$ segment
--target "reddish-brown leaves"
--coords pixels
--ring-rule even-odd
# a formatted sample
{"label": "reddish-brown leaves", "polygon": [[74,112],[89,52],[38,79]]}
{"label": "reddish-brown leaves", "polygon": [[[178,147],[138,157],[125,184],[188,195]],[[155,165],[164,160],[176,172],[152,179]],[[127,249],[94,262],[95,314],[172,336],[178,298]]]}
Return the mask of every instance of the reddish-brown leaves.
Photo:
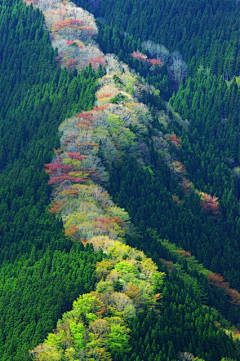
{"label": "reddish-brown leaves", "polygon": [[59,212],[61,208],[62,204],[58,203],[56,203],[52,206],[53,207],[49,209],[49,211],[51,214],[55,214],[59,213]]}
{"label": "reddish-brown leaves", "polygon": [[150,65],[155,66],[161,67],[162,65],[162,64],[161,60],[156,58],[148,59],[147,55],[144,54],[138,51],[135,51],[131,54],[133,58],[143,62],[148,62]]}
{"label": "reddish-brown leaves", "polygon": [[205,211],[212,215],[216,219],[219,213],[219,205],[218,198],[203,192],[199,192],[199,194],[201,198],[201,203]]}
{"label": "reddish-brown leaves", "polygon": [[93,111],[95,112],[100,111],[102,111],[106,109],[111,105],[109,104],[104,104],[102,105],[97,107],[93,107]]}
{"label": "reddish-brown leaves", "polygon": [[86,158],[86,155],[82,155],[78,152],[74,152],[72,153],[68,153],[69,158],[78,160],[82,160]]}
{"label": "reddish-brown leaves", "polygon": [[162,258],[160,258],[160,261],[166,266],[169,271],[171,271],[175,269],[176,267],[176,266],[172,261],[168,261]]}
{"label": "reddish-brown leaves", "polygon": [[59,162],[59,160],[53,163],[45,164],[45,171],[46,173],[51,175],[59,170],[61,170],[64,174],[72,169],[72,167],[68,165],[63,165],[63,164]]}
{"label": "reddish-brown leaves", "polygon": [[186,194],[190,193],[191,189],[192,189],[191,187],[191,183],[185,178],[184,178],[181,184],[181,185],[183,188]]}
{"label": "reddish-brown leaves", "polygon": [[181,146],[181,141],[174,132],[173,134],[171,134],[169,138],[172,144],[177,147]]}
{"label": "reddish-brown leaves", "polygon": [[82,28],[85,23],[83,20],[69,19],[70,20],[65,20],[59,21],[55,23],[52,29],[52,32],[56,32],[66,27],[73,27],[77,28],[81,27]]}
{"label": "reddish-brown leaves", "polygon": [[90,61],[89,62],[94,69],[96,69],[100,66],[99,65],[105,66],[105,64],[106,64],[104,59],[103,56],[99,56],[101,57],[97,57],[90,59]]}
{"label": "reddish-brown leaves", "polygon": [[81,240],[81,241],[84,246],[85,247],[87,243],[87,240]]}
{"label": "reddish-brown leaves", "polygon": [[148,59],[148,61],[151,65],[161,67],[162,65],[162,63],[160,59],[156,59],[154,58],[152,59]]}
{"label": "reddish-brown leaves", "polygon": [[183,250],[176,250],[176,254],[177,253],[185,257],[191,257],[191,253],[187,251]]}
{"label": "reddish-brown leaves", "polygon": [[77,229],[76,225],[72,224],[72,225],[68,227],[65,231],[66,238],[67,237],[71,237],[75,235],[78,231],[78,227]]}
{"label": "reddish-brown leaves", "polygon": [[218,274],[216,274],[212,273],[208,275],[208,280],[210,284],[223,290],[230,298],[231,303],[235,305],[240,306],[240,294],[237,290],[233,289],[230,288],[229,283],[230,282],[225,282],[222,276]]}
{"label": "reddish-brown leaves", "polygon": [[83,148],[85,147],[89,148],[91,147],[98,148],[99,146],[99,144],[97,143],[85,142],[81,142],[83,143],[77,143],[77,147],[79,148]]}
{"label": "reddish-brown leaves", "polygon": [[64,174],[66,175],[55,176],[57,177],[51,177],[49,181],[48,182],[49,185],[56,184],[56,185],[59,184],[64,181],[73,181],[76,179],[72,176],[71,176]]}
{"label": "reddish-brown leaves", "polygon": [[70,58],[66,60],[63,65],[67,68],[70,69],[74,69],[78,64],[78,60],[73,58]]}
{"label": "reddish-brown leaves", "polygon": [[172,198],[179,206],[182,202],[178,197],[177,195],[172,195]]}
{"label": "reddish-brown leaves", "polygon": [[88,113],[90,112],[86,112],[82,113],[78,113],[77,116],[79,118],[87,120],[89,123],[93,123],[94,121],[94,120],[91,114]]}

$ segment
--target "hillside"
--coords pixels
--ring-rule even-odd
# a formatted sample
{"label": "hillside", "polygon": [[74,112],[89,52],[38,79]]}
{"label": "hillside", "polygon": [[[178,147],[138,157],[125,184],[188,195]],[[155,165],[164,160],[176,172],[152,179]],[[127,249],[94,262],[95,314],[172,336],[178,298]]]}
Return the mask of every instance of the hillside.
{"label": "hillside", "polygon": [[[222,153],[223,139],[213,138],[216,130],[221,136],[226,127],[231,134],[235,128],[226,126],[237,107],[224,108],[227,119],[219,124],[216,113],[224,111],[217,106],[229,95],[237,97],[238,90],[234,77],[230,83],[202,68],[187,79],[184,71],[185,61],[172,50],[163,60],[163,47],[151,50],[152,42],[141,43],[141,31],[127,38],[119,59],[113,54],[105,54],[123,35],[123,25],[119,23],[119,31],[110,24],[98,27],[92,14],[68,1],[26,0],[24,5],[18,1],[4,4],[1,10],[12,18],[16,12],[23,15],[16,18],[22,44],[26,44],[27,54],[21,52],[20,64],[27,64],[28,75],[22,71],[14,77],[3,78],[13,93],[12,102],[7,103],[7,97],[2,100],[2,134],[4,141],[2,155],[3,180],[1,193],[5,195],[1,254],[3,287],[1,293],[4,316],[1,320],[2,337],[1,360],[125,360],[196,360],[240,360],[238,323],[240,299],[238,271],[239,267],[237,183],[232,167],[225,159],[232,159],[226,135]],[[10,34],[19,32],[5,16],[9,29],[2,54],[9,54],[8,47],[13,47]],[[23,168],[13,192],[14,182],[4,181]],[[201,118],[210,118],[214,113],[216,120],[202,127]],[[86,6],[98,14],[104,9],[94,3]],[[181,73],[174,73],[171,63],[176,65],[181,60]],[[36,20],[30,34],[22,30],[29,27],[31,17]],[[42,57],[32,57],[33,67],[28,65],[31,53],[41,52]],[[6,56],[5,68],[11,73],[11,65]],[[13,128],[16,133],[14,147],[11,139]],[[167,104],[163,99],[167,100],[174,90],[178,90]],[[196,99],[193,103],[190,94],[193,89]],[[217,89],[218,93],[213,95],[212,89]],[[16,46],[20,46],[15,34]],[[32,67],[37,75],[32,76]]]}
{"label": "hillside", "polygon": [[[185,215],[176,220],[175,210],[171,216],[172,224],[166,228],[165,219],[159,226],[161,237],[168,238],[188,250],[213,271],[222,274],[235,287],[239,289],[239,204],[239,118],[239,98],[237,45],[239,40],[237,22],[239,18],[239,4],[229,1],[204,1],[196,3],[185,1],[181,3],[161,1],[139,2],[131,0],[124,3],[120,0],[115,2],[110,1],[104,2],[99,1],[93,10],[101,22],[99,40],[103,49],[115,52],[121,57],[121,48],[127,49],[123,59],[140,72],[147,71],[146,65],[142,58],[132,60],[134,54],[143,52],[143,56],[154,57],[166,65],[167,74],[157,75],[148,70],[147,81],[159,88],[165,100],[170,98],[161,88],[167,83],[172,94],[169,101],[173,107],[170,112],[171,120],[168,124],[166,132],[176,134],[181,141],[181,146],[174,149],[178,159],[182,163],[189,182],[207,197],[217,198],[219,205],[219,216],[211,225],[194,205],[194,199],[188,206],[192,211],[184,210]],[[146,18],[151,18],[151,24],[146,26]],[[179,71],[173,73],[174,63]],[[136,12],[140,12],[141,16],[135,17]],[[183,72],[186,66],[188,71]],[[228,31],[228,36],[223,35]],[[179,77],[182,81],[176,81]]]}

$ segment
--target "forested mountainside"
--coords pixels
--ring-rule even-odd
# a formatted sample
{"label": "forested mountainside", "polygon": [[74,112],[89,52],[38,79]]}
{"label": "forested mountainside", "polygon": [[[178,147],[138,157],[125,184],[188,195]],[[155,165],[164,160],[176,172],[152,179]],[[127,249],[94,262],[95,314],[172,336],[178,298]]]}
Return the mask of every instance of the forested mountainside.
{"label": "forested mountainside", "polygon": [[[238,331],[240,295],[234,287],[239,289],[239,267],[238,146],[237,119],[238,77],[220,72],[211,73],[205,66],[198,68],[191,56],[184,52],[182,43],[172,36],[167,47],[145,40],[152,39],[150,23],[147,38],[141,33],[142,21],[151,9],[152,3],[143,3],[142,18],[134,16],[139,25],[132,31],[119,21],[120,2],[111,3],[113,9],[112,20],[105,11],[108,2],[75,2],[103,17],[98,28],[92,15],[68,1],[27,0],[25,5],[20,0],[0,1],[1,60],[1,247],[1,276],[0,360],[139,360],[217,360],[240,360],[240,348]],[[140,76],[125,64],[105,52],[113,52],[138,72]],[[222,7],[214,4],[212,16],[223,13]],[[224,44],[224,52],[236,34],[233,30],[228,43]],[[179,8],[179,13],[186,23],[185,8]],[[230,29],[229,21],[223,14],[222,21]],[[200,13],[204,22],[205,8],[202,4]],[[175,42],[183,56],[174,50]],[[233,15],[234,5],[227,9]],[[189,42],[197,38],[193,32]],[[187,79],[187,62],[189,66],[189,75]]]}
{"label": "forested mountainside", "polygon": [[214,0],[216,1],[203,0],[195,2],[188,0],[182,2],[167,0],[168,1],[157,0],[143,1],[129,0],[125,1],[119,0],[112,0],[102,1],[100,0],[95,2],[98,6],[96,12],[98,16],[104,18],[107,22],[125,30],[144,41],[149,40],[162,44],[172,51],[179,50],[189,65],[189,71],[194,73],[198,66],[210,67],[213,72],[217,74],[223,74],[230,77],[240,72],[239,33],[239,28],[238,23],[240,11],[240,7],[238,1],[226,0]]}
{"label": "forested mountainside", "polygon": [[[121,48],[126,49],[125,60],[139,71],[147,71],[148,65],[145,57],[154,57],[167,67],[167,74],[155,76],[150,68],[147,80],[160,89],[163,77],[169,85],[170,92],[179,89],[170,97],[170,104],[174,106],[169,113],[173,120],[168,125],[168,133],[174,133],[180,140],[182,144],[174,149],[190,182],[202,192],[218,198],[219,208],[219,216],[209,225],[204,220],[204,215],[197,211],[191,212],[194,202],[193,198],[184,211],[185,215],[176,221],[176,213],[172,211],[173,226],[169,226],[171,222],[160,221],[160,235],[170,239],[192,253],[211,270],[222,273],[233,286],[239,288],[239,201],[239,82],[238,78],[239,72],[237,63],[240,59],[237,55],[239,38],[238,34],[239,4],[229,1],[221,1],[211,2],[207,0],[195,3],[189,1],[179,2],[153,1],[149,2],[119,1],[96,2],[93,10],[101,21],[99,40],[104,50],[116,52],[121,58]],[[174,75],[173,71],[174,61],[179,71]],[[167,94],[161,91],[162,96],[168,100]],[[147,22],[146,18],[151,19],[150,25],[146,26]],[[223,37],[227,31],[229,36]],[[179,121],[179,114],[183,121]],[[177,78],[183,80],[176,82]]]}

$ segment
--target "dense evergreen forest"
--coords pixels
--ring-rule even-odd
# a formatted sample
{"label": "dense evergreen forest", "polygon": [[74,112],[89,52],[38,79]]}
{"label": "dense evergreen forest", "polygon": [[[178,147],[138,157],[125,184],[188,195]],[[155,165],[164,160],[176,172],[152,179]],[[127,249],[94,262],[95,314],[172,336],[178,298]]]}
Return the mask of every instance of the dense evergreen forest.
{"label": "dense evergreen forest", "polygon": [[[240,359],[239,331],[236,327],[239,321],[240,259],[239,169],[240,155],[239,132],[239,79],[238,35],[239,6],[229,0],[191,2],[116,0],[95,1],[75,0],[76,4],[98,15],[99,32],[95,37],[104,53],[114,53],[157,89],[150,88],[114,60],[93,55],[87,67],[80,71],[74,70],[74,59],[67,59],[61,68],[57,65],[58,51],[53,49],[42,12],[17,0],[0,0],[0,170],[0,258],[1,262],[0,275],[0,359],[4,361],[35,360],[47,361],[58,360],[172,361],[187,360],[223,361]],[[173,65],[179,61],[189,71],[174,79]],[[83,25],[66,17],[57,29],[61,35],[62,27]],[[126,125],[119,118],[128,119],[122,109],[127,106],[133,122]],[[91,126],[99,118],[100,124],[91,143]],[[86,149],[86,154],[75,151],[82,140]],[[90,243],[88,234],[105,230]],[[124,69],[112,76],[109,67]],[[95,218],[91,226],[86,216],[92,212]],[[105,204],[96,216],[96,202]],[[81,214],[77,208],[82,202],[87,205]],[[108,193],[95,185],[95,179],[107,189]],[[93,170],[89,180],[83,180],[89,169]],[[67,46],[74,48],[74,41],[67,39]],[[80,129],[77,140],[73,132],[76,127]],[[138,106],[139,121],[132,109]],[[126,238],[128,247],[117,241]],[[92,33],[94,25],[83,30]],[[109,128],[103,127],[105,115]],[[107,113],[109,107],[118,115]],[[166,48],[158,48],[155,43],[163,44]],[[106,238],[108,233],[117,244]],[[77,42],[80,50],[86,44]],[[92,164],[86,164],[89,153]],[[62,123],[62,132],[60,140],[59,127]],[[209,200],[212,208],[205,206]],[[54,184],[54,192],[48,184]],[[174,54],[177,49],[182,55]]]}
{"label": "dense evergreen forest", "polygon": [[94,102],[95,74],[90,68],[80,75],[61,70],[55,66],[55,54],[51,46],[48,33],[43,28],[44,17],[39,12],[17,0],[0,2],[0,14],[1,62],[0,67],[1,81],[0,100],[1,166],[0,187],[1,209],[0,213],[1,231],[1,243],[0,256],[1,262],[0,277],[1,281],[0,298],[1,317],[0,322],[0,360],[5,361],[29,360],[28,350],[46,337],[46,333],[52,330],[57,320],[65,310],[70,308],[73,300],[80,294],[93,288],[94,280],[95,262],[101,258],[91,248],[83,250],[82,244],[73,244],[65,238],[61,222],[48,212],[50,190],[47,184],[47,176],[44,171],[44,164],[50,160],[58,143],[57,127],[67,115],[78,110],[91,108]]}
{"label": "dense evergreen forest", "polygon": [[189,72],[195,73],[196,69],[201,65],[210,67],[213,72],[217,74],[223,74],[228,78],[240,72],[239,64],[239,29],[238,24],[240,9],[239,3],[231,0],[216,1],[203,0],[195,2],[188,0],[181,2],[168,0],[164,1],[151,0],[147,2],[143,0],[139,1],[133,0],[121,1],[123,0],[111,0],[103,1],[99,0],[96,14],[100,17],[104,18],[108,23],[126,31],[143,41],[149,39],[157,43],[163,44],[172,51],[179,50],[189,65]]}

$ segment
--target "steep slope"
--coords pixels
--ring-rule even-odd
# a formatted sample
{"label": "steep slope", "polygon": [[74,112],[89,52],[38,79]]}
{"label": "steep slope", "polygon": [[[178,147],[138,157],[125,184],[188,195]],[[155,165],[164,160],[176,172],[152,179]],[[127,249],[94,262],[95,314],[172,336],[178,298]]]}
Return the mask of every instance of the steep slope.
{"label": "steep slope", "polygon": [[[46,170],[50,177],[49,183],[54,185],[53,202],[49,211],[61,217],[65,228],[66,235],[85,244],[93,244],[94,248],[103,250],[105,259],[97,264],[97,276],[99,280],[96,286],[96,291],[80,297],[73,305],[73,310],[65,314],[59,322],[55,333],[49,335],[46,341],[32,351],[33,358],[43,360],[80,359],[121,359],[130,351],[127,323],[136,322],[135,313],[147,306],[155,308],[160,295],[155,293],[162,289],[163,275],[158,272],[155,264],[141,252],[119,242],[124,240],[126,233],[131,235],[131,229],[126,212],[115,205],[103,187],[108,179],[108,172],[116,166],[120,168],[127,156],[132,155],[136,164],[151,174],[149,159],[151,155],[149,137],[152,132],[155,136],[155,143],[167,148],[168,140],[163,137],[159,137],[158,130],[153,128],[154,121],[158,117],[168,116],[156,108],[154,117],[145,105],[139,102],[140,99],[155,99],[160,108],[162,103],[153,88],[146,86],[141,79],[130,72],[126,65],[120,63],[111,56],[103,56],[92,39],[96,29],[91,16],[76,8],[69,2],[59,2],[35,1],[34,5],[40,7],[46,14],[46,20],[50,30],[53,44],[59,46],[59,55],[58,59],[63,66],[80,69],[88,63],[98,66],[98,73],[104,74],[103,65],[106,69],[106,74],[98,81],[97,106],[91,111],[80,113],[66,120],[60,127],[62,135],[59,149],[55,151],[53,162],[46,164]],[[238,357],[236,346],[219,325],[212,322],[220,320],[217,312],[201,305],[201,294],[198,298],[194,292],[193,298],[187,294],[191,299],[191,309],[197,306],[196,323],[205,316],[206,320],[199,329],[212,331],[207,334],[217,351],[211,352],[212,344],[207,343],[204,348],[192,344],[188,336],[192,331],[192,325],[178,344],[173,341],[175,331],[179,334],[179,329],[175,329],[171,336],[164,330],[168,340],[169,350],[163,348],[153,351],[147,359],[161,358],[168,360],[176,359],[178,352],[186,349],[202,356],[209,360],[220,360],[222,355]],[[179,162],[173,160],[166,149],[164,153],[165,159],[173,174],[179,174],[182,182],[187,180],[182,176]],[[190,288],[186,277],[182,284],[190,292]],[[200,332],[194,335],[203,343],[203,338]],[[178,143],[177,137],[171,137],[172,142]],[[180,282],[175,284],[175,289],[180,290]],[[194,296],[198,301],[196,306],[193,301]],[[185,297],[178,301],[182,305]],[[153,337],[155,343],[159,334]],[[124,359],[128,359],[130,355],[126,355]],[[80,57],[83,48],[83,58]],[[211,313],[211,318],[206,317]]]}
{"label": "steep slope", "polygon": [[[163,59],[167,50],[163,45],[172,50],[180,50],[188,66],[188,80],[183,82],[178,91],[170,101],[173,107],[169,113],[172,119],[168,127],[168,132],[176,134],[181,141],[181,147],[176,148],[178,161],[182,163],[190,181],[202,192],[202,200],[208,198],[212,205],[218,197],[219,209],[219,216],[216,221],[210,223],[199,210],[193,198],[186,206],[184,213],[176,222],[176,212],[170,215],[172,227],[165,227],[165,220],[159,225],[161,236],[169,238],[189,251],[214,272],[220,272],[235,288],[240,289],[239,264],[240,255],[239,250],[239,156],[239,91],[238,78],[239,72],[238,37],[239,5],[232,1],[204,1],[196,3],[190,1],[179,2],[154,1],[147,2],[123,1],[97,2],[98,7],[93,10],[101,17],[103,34],[99,36],[104,47],[118,52],[115,43],[122,42],[127,43],[127,39],[134,38],[139,47],[146,47]],[[180,123],[178,113],[185,122],[185,127]],[[152,18],[151,25],[146,26],[147,18]],[[106,39],[106,34],[111,34],[110,39]],[[141,10],[141,16],[134,15]],[[161,84],[153,83],[161,89]],[[126,29],[131,36],[126,35]],[[165,200],[161,199],[164,207]]]}

